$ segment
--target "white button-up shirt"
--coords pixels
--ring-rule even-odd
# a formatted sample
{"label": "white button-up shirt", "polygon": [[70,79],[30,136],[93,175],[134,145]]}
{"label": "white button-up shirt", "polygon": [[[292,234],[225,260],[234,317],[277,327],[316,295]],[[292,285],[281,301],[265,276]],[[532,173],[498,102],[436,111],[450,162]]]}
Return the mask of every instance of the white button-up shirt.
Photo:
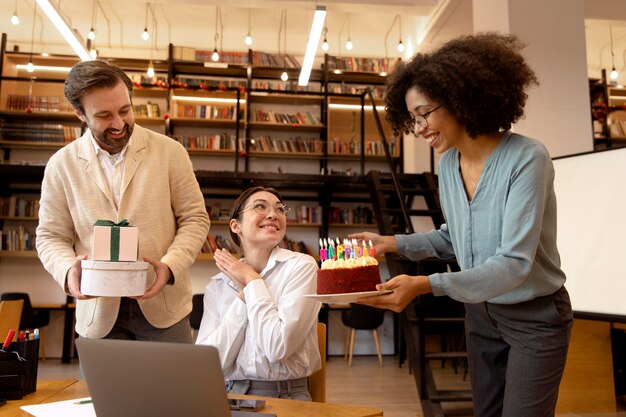
{"label": "white button-up shirt", "polygon": [[204,299],[204,312],[196,343],[217,346],[226,380],[250,379],[268,381],[279,381],[307,377],[322,367],[317,338],[317,318],[321,303],[302,295],[316,293],[318,267],[314,259],[307,255],[275,247],[261,275],[262,279],[252,281],[244,289],[245,303],[239,298],[237,286],[223,273],[214,276],[206,288]]}
{"label": "white button-up shirt", "polygon": [[101,167],[104,173],[116,206],[119,210],[119,205],[121,194],[121,187],[124,167],[125,156],[130,140],[119,153],[112,155],[100,147],[89,130],[92,142]]}

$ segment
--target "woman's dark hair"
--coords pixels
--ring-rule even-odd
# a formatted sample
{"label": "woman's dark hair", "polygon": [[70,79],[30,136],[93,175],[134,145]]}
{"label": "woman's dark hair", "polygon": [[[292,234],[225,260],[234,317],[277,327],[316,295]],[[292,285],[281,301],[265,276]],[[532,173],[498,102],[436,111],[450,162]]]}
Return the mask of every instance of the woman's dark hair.
{"label": "woman's dark hair", "polygon": [[66,79],[64,86],[64,93],[73,108],[84,114],[84,108],[81,103],[81,97],[88,91],[93,88],[111,88],[117,86],[118,82],[123,82],[128,89],[130,98],[132,98],[133,85],[131,80],[125,72],[117,66],[101,60],[82,61],[73,66]]}
{"label": "woman's dark hair", "polygon": [[429,53],[419,53],[406,63],[399,63],[389,78],[386,93],[386,118],[396,132],[414,132],[414,124],[406,106],[405,95],[409,89],[414,88],[434,102],[442,106],[464,126],[469,136],[473,138],[479,135],[510,129],[512,124],[523,116],[527,95],[525,91],[530,86],[539,84],[534,71],[525,61],[520,51],[525,45],[515,36],[489,32],[460,37],[448,42],[438,49]]}
{"label": "woman's dark hair", "polygon": [[[241,193],[241,195],[237,198],[233,204],[230,214],[230,220],[236,219],[237,221],[241,220],[242,211],[250,196],[258,192],[264,191],[272,194],[276,196],[281,203],[283,203],[282,198],[277,190],[271,187],[256,186],[247,189]],[[230,231],[230,235],[234,243],[235,243],[239,246],[242,246],[238,235],[229,229]]]}

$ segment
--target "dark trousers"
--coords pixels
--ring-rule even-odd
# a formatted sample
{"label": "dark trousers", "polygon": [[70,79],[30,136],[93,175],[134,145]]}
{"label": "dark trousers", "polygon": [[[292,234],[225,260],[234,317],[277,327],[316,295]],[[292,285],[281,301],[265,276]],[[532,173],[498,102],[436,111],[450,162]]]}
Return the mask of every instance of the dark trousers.
{"label": "dark trousers", "polygon": [[511,305],[484,303],[466,305],[466,330],[468,357],[474,401],[474,417],[547,417],[554,416],[559,386],[565,365],[573,318],[569,295],[564,287],[553,294],[529,301]]}
{"label": "dark trousers", "polygon": [[162,329],[152,326],[147,320],[143,314],[136,299],[122,297],[117,320],[112,330],[105,338],[112,339],[140,340],[149,341],[175,342],[182,343],[193,343],[188,316],[171,327]]}

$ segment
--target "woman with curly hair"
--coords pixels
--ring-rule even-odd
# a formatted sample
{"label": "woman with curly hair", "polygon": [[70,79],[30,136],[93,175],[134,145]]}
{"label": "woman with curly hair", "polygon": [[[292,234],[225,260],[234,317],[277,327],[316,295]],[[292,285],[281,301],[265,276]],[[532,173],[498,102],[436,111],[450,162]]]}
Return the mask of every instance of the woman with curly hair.
{"label": "woman with curly hair", "polygon": [[440,199],[446,222],[437,230],[409,235],[381,236],[370,233],[358,233],[351,237],[373,241],[378,253],[397,252],[415,260],[431,257],[457,260],[461,271],[437,273],[427,276],[400,275],[380,285],[378,289],[392,289],[392,294],[359,300],[366,304],[400,312],[419,294],[445,295],[465,303],[467,349],[476,417],[538,417],[554,415],[560,382],[565,364],[572,322],[572,310],[556,244],[556,200],[553,186],[554,170],[547,150],[540,142],[511,131],[511,126],[523,116],[527,88],[539,82],[520,52],[524,45],[513,35],[483,33],[454,39],[432,53],[419,53],[407,63],[399,65],[390,78],[386,96],[387,119],[395,129],[420,136],[441,155],[438,167]]}

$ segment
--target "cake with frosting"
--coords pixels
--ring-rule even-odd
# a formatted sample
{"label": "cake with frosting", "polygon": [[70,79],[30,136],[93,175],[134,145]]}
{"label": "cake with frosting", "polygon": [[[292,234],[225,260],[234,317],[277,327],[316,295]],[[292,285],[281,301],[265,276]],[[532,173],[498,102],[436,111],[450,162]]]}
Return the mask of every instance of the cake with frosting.
{"label": "cake with frosting", "polygon": [[378,261],[374,257],[368,256],[345,259],[328,259],[324,260],[321,267],[318,271],[317,280],[317,294],[336,294],[372,291],[376,291],[376,285],[381,283]]}

